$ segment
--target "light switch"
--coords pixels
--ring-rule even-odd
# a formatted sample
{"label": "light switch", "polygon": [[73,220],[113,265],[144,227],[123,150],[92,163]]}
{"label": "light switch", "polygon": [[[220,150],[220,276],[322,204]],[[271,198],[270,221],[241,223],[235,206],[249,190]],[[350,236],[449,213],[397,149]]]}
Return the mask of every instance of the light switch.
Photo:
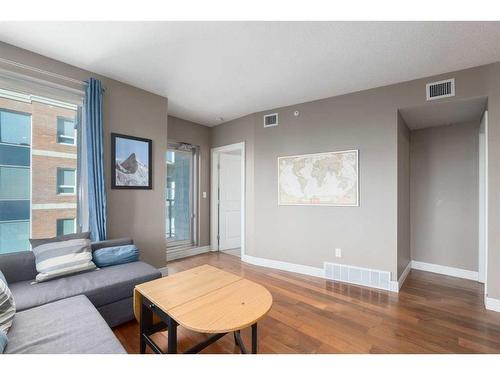
{"label": "light switch", "polygon": [[202,196],[203,198],[207,198],[207,192],[202,192]]}

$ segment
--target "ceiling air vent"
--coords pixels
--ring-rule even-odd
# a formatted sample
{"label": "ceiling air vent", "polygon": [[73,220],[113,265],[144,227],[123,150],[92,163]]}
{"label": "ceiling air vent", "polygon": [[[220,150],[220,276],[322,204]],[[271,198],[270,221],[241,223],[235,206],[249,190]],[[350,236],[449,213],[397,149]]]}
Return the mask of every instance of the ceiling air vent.
{"label": "ceiling air vent", "polygon": [[275,114],[270,114],[264,115],[264,128],[276,126],[278,126],[278,113],[273,113]]}
{"label": "ceiling air vent", "polygon": [[428,101],[443,98],[455,96],[455,78],[426,84],[426,96]]}

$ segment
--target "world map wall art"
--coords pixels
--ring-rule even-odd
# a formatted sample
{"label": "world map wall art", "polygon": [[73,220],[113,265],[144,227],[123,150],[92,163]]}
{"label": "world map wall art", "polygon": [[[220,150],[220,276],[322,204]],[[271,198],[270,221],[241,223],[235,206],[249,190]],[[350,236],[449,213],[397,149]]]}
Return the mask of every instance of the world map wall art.
{"label": "world map wall art", "polygon": [[278,157],[278,205],[285,205],[343,206],[359,206],[359,185],[358,150],[342,151]]}

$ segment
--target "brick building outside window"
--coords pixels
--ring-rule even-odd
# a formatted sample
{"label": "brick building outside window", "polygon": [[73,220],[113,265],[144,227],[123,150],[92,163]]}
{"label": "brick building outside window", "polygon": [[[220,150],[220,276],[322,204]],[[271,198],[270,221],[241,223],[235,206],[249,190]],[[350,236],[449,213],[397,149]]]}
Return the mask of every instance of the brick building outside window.
{"label": "brick building outside window", "polygon": [[0,253],[29,250],[29,238],[43,238],[76,232],[77,202],[77,138],[76,125],[78,108],[73,104],[0,90]]}

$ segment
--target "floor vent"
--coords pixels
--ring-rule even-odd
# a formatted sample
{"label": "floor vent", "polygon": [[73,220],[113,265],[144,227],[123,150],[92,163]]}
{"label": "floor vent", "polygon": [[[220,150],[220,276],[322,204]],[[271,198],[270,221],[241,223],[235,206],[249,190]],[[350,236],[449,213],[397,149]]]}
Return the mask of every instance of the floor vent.
{"label": "floor vent", "polygon": [[426,84],[426,96],[428,101],[442,98],[451,97],[455,96],[455,79],[449,79],[447,80],[439,81]]}
{"label": "floor vent", "polygon": [[387,290],[391,290],[391,274],[390,272],[371,269],[348,265],[324,262],[324,266],[325,278],[332,280],[355,284]]}
{"label": "floor vent", "polygon": [[275,114],[270,114],[264,115],[264,128],[278,126],[278,113],[273,113]]}

